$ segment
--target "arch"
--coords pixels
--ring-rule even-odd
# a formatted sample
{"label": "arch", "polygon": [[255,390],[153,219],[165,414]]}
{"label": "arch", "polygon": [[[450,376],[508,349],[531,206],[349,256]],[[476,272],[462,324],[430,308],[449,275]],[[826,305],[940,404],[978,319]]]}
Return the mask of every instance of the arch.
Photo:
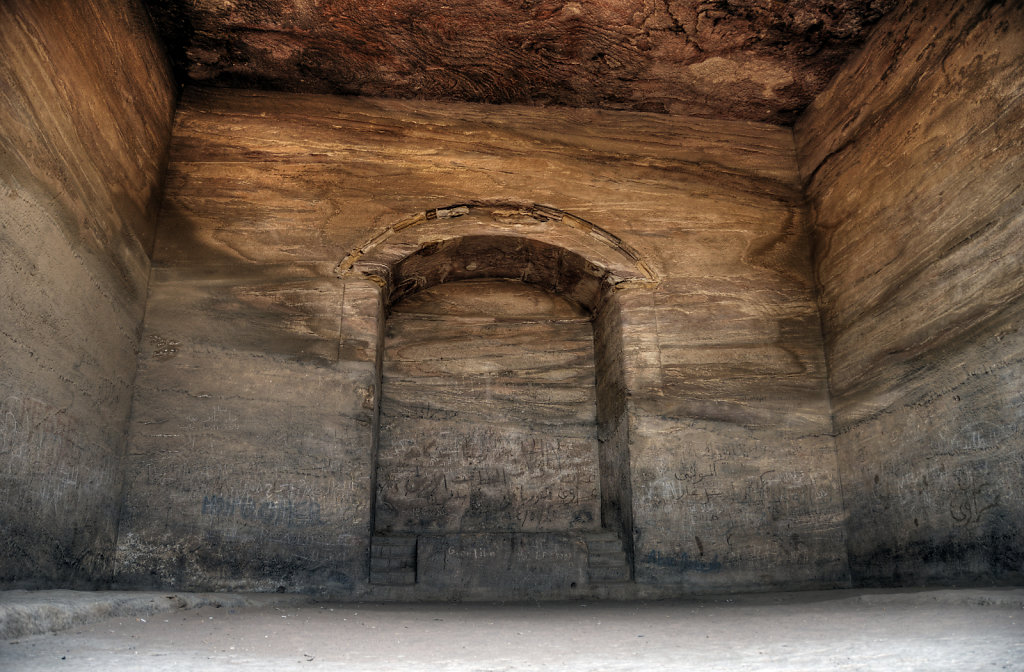
{"label": "arch", "polygon": [[335,273],[342,278],[356,276],[372,279],[384,288],[386,304],[391,305],[414,292],[442,282],[483,277],[504,277],[536,284],[573,299],[593,312],[604,292],[610,289],[654,285],[659,281],[651,267],[632,246],[603,228],[567,212],[538,204],[526,205],[501,201],[461,204],[423,211],[380,230],[336,264]]}
{"label": "arch", "polygon": [[[364,287],[377,287],[376,315],[363,315],[377,323],[376,360],[370,524],[371,545],[370,576],[372,582],[402,586],[416,583],[417,554],[427,547],[422,538],[380,536],[376,532],[377,478],[383,384],[383,355],[387,316],[398,302],[436,285],[472,279],[512,279],[538,286],[585,309],[593,323],[596,410],[601,514],[599,533],[579,540],[585,548],[590,582],[629,579],[632,574],[632,506],[625,365],[628,355],[623,348],[618,296],[624,289],[653,287],[659,281],[650,267],[631,246],[607,231],[566,212],[545,206],[501,202],[464,204],[424,211],[379,231],[337,264],[337,277]],[[602,565],[617,553],[623,557],[621,569]]]}

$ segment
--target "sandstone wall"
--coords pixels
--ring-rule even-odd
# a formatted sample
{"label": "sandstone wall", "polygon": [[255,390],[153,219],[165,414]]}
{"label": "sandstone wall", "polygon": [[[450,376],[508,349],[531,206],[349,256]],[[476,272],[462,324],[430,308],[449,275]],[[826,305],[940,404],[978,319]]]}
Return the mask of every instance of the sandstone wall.
{"label": "sandstone wall", "polygon": [[[586,565],[605,550],[633,558],[623,595],[661,586],[670,591],[842,585],[849,579],[821,339],[792,135],[785,127],[628,113],[424,103],[190,88],[179,109],[153,270],[131,426],[126,497],[119,544],[118,578],[125,583],[203,588],[295,589],[378,596],[488,597],[521,595],[526,576],[553,597],[594,593]],[[436,281],[487,273],[490,264],[507,264],[494,277],[515,274],[578,301],[593,313],[603,536],[582,543],[567,530],[498,536],[375,540],[373,562],[409,585],[373,585],[369,574],[378,440],[387,430],[377,412],[388,305],[380,284]],[[423,245],[461,231],[487,241],[519,236],[548,242],[521,246],[521,257],[499,250],[453,256],[460,266],[440,272],[427,268],[445,245]],[[347,276],[339,262],[388,238],[390,255],[419,254],[399,273],[384,254],[378,280]],[[658,281],[619,291],[606,272],[599,298],[585,269],[613,267],[615,254],[645,264]],[[549,346],[541,330],[519,335],[525,361]],[[425,385],[415,408],[425,413],[433,395]],[[517,459],[507,445],[491,473]],[[462,465],[452,465],[451,478],[476,478]],[[488,436],[468,425],[464,436]]]}
{"label": "sandstone wall", "polygon": [[79,585],[109,578],[121,485],[118,474],[136,364],[136,344],[145,301],[156,213],[173,114],[175,91],[167,66],[143,11],[135,3],[104,0],[58,3],[39,0],[16,0],[0,4],[0,582],[21,585]]}
{"label": "sandstone wall", "polygon": [[559,297],[523,282],[491,279],[440,284],[413,295],[394,306],[387,320],[383,358],[375,531],[423,533],[567,531],[600,527],[600,500],[593,331],[588,314]]}
{"label": "sandstone wall", "polygon": [[1024,9],[1019,3],[960,0],[952,3],[908,2],[881,23],[860,55],[849,62],[796,126],[797,150],[814,214],[816,255],[844,495],[848,513],[850,562],[855,582],[866,584],[911,584],[932,581],[1019,581],[1024,563],[1024,365],[1024,272],[1024,96]]}

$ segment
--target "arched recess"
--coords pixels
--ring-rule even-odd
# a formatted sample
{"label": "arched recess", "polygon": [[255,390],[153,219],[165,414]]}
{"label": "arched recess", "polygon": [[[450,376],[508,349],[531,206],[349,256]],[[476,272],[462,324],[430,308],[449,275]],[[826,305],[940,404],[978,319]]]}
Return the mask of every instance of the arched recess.
{"label": "arched recess", "polygon": [[[553,572],[554,589],[560,578],[574,586],[576,576],[589,583],[629,580],[632,576],[632,505],[628,447],[626,364],[618,297],[625,290],[650,288],[658,279],[635,251],[616,236],[573,215],[544,206],[503,203],[473,203],[425,211],[380,231],[337,265],[337,274],[350,282],[372,283],[376,290],[375,316],[364,315],[363,325],[373,316],[377,324],[375,409],[371,517],[371,581],[378,584],[405,585],[432,580],[438,553],[450,575],[451,561],[469,552],[483,568],[481,576],[455,579],[471,583],[493,573],[486,567],[488,557],[515,575],[515,562],[543,558],[580,564],[577,574]],[[445,538],[404,529],[396,533],[386,525],[377,526],[379,495],[377,479],[385,329],[392,306],[427,289],[447,283],[486,279],[512,280],[535,286],[570,302],[590,317],[593,329],[595,428],[600,486],[600,523],[576,533],[568,528],[561,537],[547,532],[524,542],[525,531],[513,535],[519,545],[531,547],[529,553],[514,550],[504,559],[494,548],[468,549],[465,544],[505,543]],[[527,562],[522,571],[536,581],[538,564]],[[566,546],[560,549],[544,549],[544,544]]]}

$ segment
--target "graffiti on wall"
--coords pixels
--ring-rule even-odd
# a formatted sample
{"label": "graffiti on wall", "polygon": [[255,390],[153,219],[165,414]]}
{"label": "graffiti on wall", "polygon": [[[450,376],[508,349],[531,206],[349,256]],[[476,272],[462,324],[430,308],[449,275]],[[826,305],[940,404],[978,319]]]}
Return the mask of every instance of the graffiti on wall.
{"label": "graffiti on wall", "polygon": [[298,528],[322,525],[320,504],[313,500],[294,500],[288,499],[260,501],[251,497],[232,498],[214,494],[204,496],[202,502],[201,515],[221,518],[237,518],[269,525],[277,525],[292,528]]}

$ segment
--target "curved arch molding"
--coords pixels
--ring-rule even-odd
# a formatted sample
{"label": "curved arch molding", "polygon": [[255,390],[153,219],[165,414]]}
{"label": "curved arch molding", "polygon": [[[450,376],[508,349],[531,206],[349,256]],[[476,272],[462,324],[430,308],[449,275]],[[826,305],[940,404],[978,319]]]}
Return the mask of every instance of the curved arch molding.
{"label": "curved arch molding", "polygon": [[461,204],[427,210],[402,220],[380,231],[339,262],[334,271],[340,277],[362,276],[375,281],[386,290],[386,303],[390,305],[418,291],[439,283],[480,277],[513,278],[536,284],[568,297],[593,311],[607,291],[639,286],[651,286],[659,282],[656,274],[635,249],[617,236],[594,224],[564,211],[547,206],[499,202]]}

